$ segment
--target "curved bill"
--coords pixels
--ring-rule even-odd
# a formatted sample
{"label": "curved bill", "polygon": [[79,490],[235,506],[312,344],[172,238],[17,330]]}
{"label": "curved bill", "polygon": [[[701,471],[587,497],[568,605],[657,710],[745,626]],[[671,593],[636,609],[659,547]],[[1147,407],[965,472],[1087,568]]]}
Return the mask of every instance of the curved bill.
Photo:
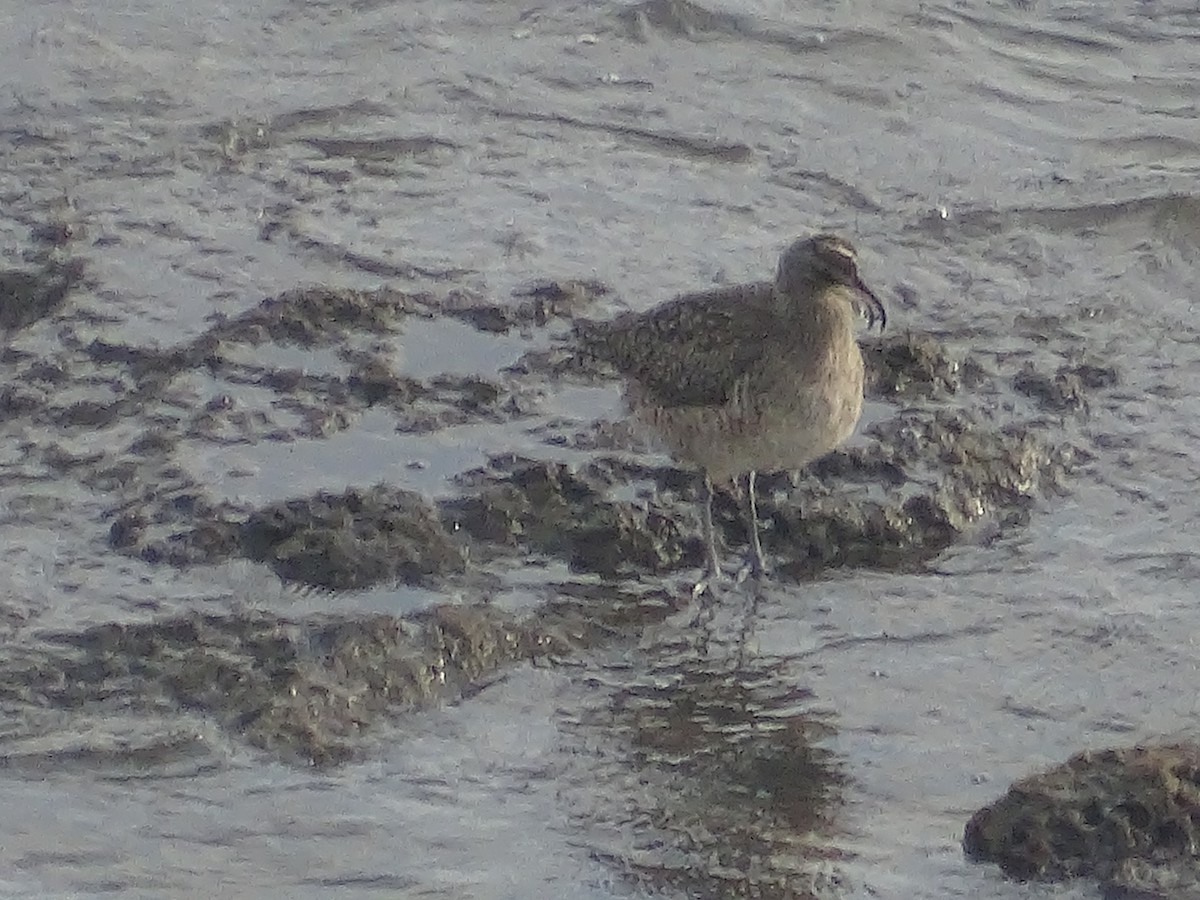
{"label": "curved bill", "polygon": [[868,328],[873,327],[878,321],[881,331],[885,329],[887,324],[887,314],[884,306],[877,296],[860,280],[856,280],[854,287],[868,302],[865,304],[868,324]]}

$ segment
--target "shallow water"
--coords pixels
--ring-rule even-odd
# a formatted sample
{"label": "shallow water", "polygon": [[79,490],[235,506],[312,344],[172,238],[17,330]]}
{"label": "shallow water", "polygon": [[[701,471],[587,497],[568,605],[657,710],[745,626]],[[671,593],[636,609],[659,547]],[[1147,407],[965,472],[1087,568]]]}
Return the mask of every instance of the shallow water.
{"label": "shallow water", "polygon": [[[827,226],[852,234],[896,328],[933,332],[1006,380],[1023,368],[1100,360],[1117,367],[1119,386],[1091,396],[1087,416],[1043,412],[1047,432],[1095,454],[1064,495],[1044,498],[1026,522],[951,549],[918,574],[839,572],[805,585],[773,585],[750,619],[747,646],[774,691],[806,688],[833,723],[827,742],[848,778],[834,820],[841,896],[1085,896],[1088,889],[1015,885],[961,858],[963,822],[1016,778],[1084,748],[1193,734],[1199,605],[1195,604],[1200,340],[1194,321],[1200,253],[1200,15],[1187,4],[857,4],[579,4],[540,8],[484,3],[174,5],[146,1],[115,7],[54,3],[0,6],[4,165],[0,170],[0,233],[10,266],[29,248],[28,229],[63,211],[79,227],[88,280],[59,315],[11,338],[14,349],[66,360],[93,339],[167,347],[197,336],[215,313],[233,315],[297,284],[473,290],[501,299],[535,277],[597,278],[612,287],[611,307],[646,308],[680,290],[764,277],[791,236]],[[639,645],[551,669],[519,668],[459,706],[407,716],[371,740],[366,760],[334,772],[296,771],[263,759],[204,721],[181,713],[89,721],[46,709],[44,727],[9,736],[0,833],[2,890],[14,896],[338,896],[611,897],[649,891],[654,879],[625,878],[646,809],[678,784],[640,784],[608,710],[630,685],[664,678],[661,659],[688,623],[672,618]],[[0,529],[8,554],[2,621],[13,657],[29,653],[41,632],[192,608],[312,610],[321,599],[295,596],[257,568],[159,570],[107,551],[106,498],[46,463],[45,447],[104,453],[130,443],[130,423],[57,430],[16,421],[0,424]],[[552,455],[536,436],[544,421],[614,416],[611,396],[547,386],[537,415],[511,425],[396,436],[385,418],[368,415],[332,437],[287,445],[196,446],[178,461],[183,473],[221,495],[268,500],[383,481],[441,495],[451,476],[506,448]],[[514,338],[488,340],[452,322],[420,323],[390,349],[418,371],[492,374],[523,351]],[[122,377],[98,365],[94,382],[65,388],[58,404],[112,397]],[[409,610],[422,596],[405,591],[338,598],[338,608]],[[970,398],[1001,423],[1023,415],[1015,394]],[[192,383],[175,409],[146,409],[145,417],[182,415],[221,387]],[[177,738],[170,764],[136,764],[167,733]],[[339,362],[318,355],[277,364],[323,371]]]}

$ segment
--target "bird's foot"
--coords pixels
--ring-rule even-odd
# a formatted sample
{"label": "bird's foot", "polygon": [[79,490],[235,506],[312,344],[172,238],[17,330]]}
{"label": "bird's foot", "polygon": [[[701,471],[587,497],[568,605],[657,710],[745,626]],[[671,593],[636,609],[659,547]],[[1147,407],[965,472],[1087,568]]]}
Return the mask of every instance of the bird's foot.
{"label": "bird's foot", "polygon": [[710,576],[703,574],[692,587],[692,596],[693,600],[698,599],[706,594],[712,594],[712,582]]}
{"label": "bird's foot", "polygon": [[693,588],[693,597],[697,598],[706,593],[712,595],[716,583],[726,577],[737,587],[748,581],[763,582],[772,572],[764,558],[753,553],[749,553],[739,567],[725,569],[714,563],[707,566]]}
{"label": "bird's foot", "polygon": [[723,573],[718,562],[714,558],[708,560],[704,569],[699,579],[694,585],[692,591],[693,599],[698,598],[706,593],[712,595],[715,582],[720,578]]}
{"label": "bird's foot", "polygon": [[750,578],[759,583],[770,575],[770,571],[764,557],[759,553],[753,553],[748,554],[742,565],[738,570],[735,579],[736,583],[740,585]]}

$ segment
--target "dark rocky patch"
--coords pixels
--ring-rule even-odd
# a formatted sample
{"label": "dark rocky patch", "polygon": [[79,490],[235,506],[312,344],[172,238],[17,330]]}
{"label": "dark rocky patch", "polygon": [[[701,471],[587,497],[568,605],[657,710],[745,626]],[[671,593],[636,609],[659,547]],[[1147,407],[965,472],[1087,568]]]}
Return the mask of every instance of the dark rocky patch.
{"label": "dark rocky patch", "polygon": [[[866,450],[838,450],[818,465],[819,477],[774,476],[760,480],[760,520],[768,525],[762,534],[764,546],[779,557],[782,571],[795,577],[808,577],[827,567],[851,565],[893,569],[913,568],[962,538],[983,521],[1005,521],[1026,511],[1037,498],[1060,487],[1077,461],[1077,451],[1067,446],[1048,445],[1026,428],[998,431],[963,413],[947,412],[931,416],[909,413],[878,425],[871,431],[880,443]],[[722,502],[719,517],[738,544],[745,541],[745,528],[736,503]],[[892,484],[882,499],[852,489],[850,485],[830,484],[832,471],[848,481]]]}
{"label": "dark rocky patch", "polygon": [[746,21],[742,16],[713,12],[698,4],[683,0],[645,0],[640,3],[621,9],[617,16],[631,39],[643,42],[648,41],[651,30],[673,36],[682,36],[694,39],[702,35],[719,34],[735,34],[746,30]]}
{"label": "dark rocky patch", "polygon": [[[487,602],[440,604],[406,617],[367,613],[292,618],[265,611],[165,616],[141,623],[116,622],[45,635],[0,659],[0,699],[12,715],[0,753],[0,766],[62,765],[65,745],[74,758],[107,765],[163,765],[181,756],[195,758],[211,754],[203,729],[177,727],[181,710],[212,722],[228,733],[282,759],[304,765],[333,765],[361,754],[374,728],[400,713],[465,699],[484,689],[508,667],[519,662],[549,663],[580,648],[639,634],[648,622],[658,622],[681,607],[680,601],[661,590],[630,592],[601,585],[547,584],[542,605],[524,616],[506,612]],[[106,737],[130,721],[141,723],[136,743]],[[75,731],[74,723],[82,719],[100,723],[95,733]]]}
{"label": "dark rocky patch", "polygon": [[958,392],[965,377],[969,387],[977,384],[982,376],[976,365],[968,360],[961,360],[931,335],[908,332],[897,335],[886,335],[866,341],[861,345],[869,392],[880,397],[945,396]]}
{"label": "dark rocky patch", "polygon": [[[966,414],[949,412],[931,416],[909,413],[878,425],[872,432],[879,442],[866,449],[838,450],[817,464],[815,474],[775,473],[760,478],[759,509],[764,544],[784,574],[803,579],[826,568],[846,565],[905,570],[931,558],[986,520],[1009,521],[1019,518],[1040,495],[1059,489],[1081,455],[1074,448],[1046,444],[1028,429],[996,430]],[[605,458],[580,468],[509,456],[494,458],[487,470],[469,474],[459,482],[476,493],[443,505],[444,514],[476,539],[491,546],[560,557],[577,570],[609,575],[646,575],[700,566],[703,557],[698,535],[699,476],[667,466],[657,469]],[[727,489],[719,492],[713,519],[730,547],[744,546],[748,539],[741,500]],[[638,503],[608,500],[614,487],[641,480],[653,481],[656,494]],[[889,487],[884,496],[874,495],[862,486],[882,483]]]}
{"label": "dark rocky patch", "polygon": [[263,613],[179,616],[140,624],[104,624],[78,632],[48,635],[48,642],[69,652],[5,672],[3,697],[49,708],[107,710],[115,714],[173,705],[208,716],[252,745],[296,762],[325,765],[347,760],[361,747],[363,735],[385,715],[459,698],[482,685],[500,666],[564,651],[569,645],[564,632],[519,621],[489,605],[477,606],[439,606],[405,620],[390,616],[332,617],[295,621]]}
{"label": "dark rocky patch", "polygon": [[428,584],[464,570],[466,560],[460,543],[450,535],[427,500],[412,492],[384,486],[289,499],[257,510],[245,510],[228,503],[213,503],[198,486],[185,481],[156,493],[152,502],[138,502],[114,513],[107,537],[111,548],[151,563],[185,567],[243,557],[268,565],[281,579],[327,590],[356,590],[383,583]]}
{"label": "dark rocky patch", "polygon": [[699,548],[691,538],[682,538],[677,520],[660,504],[641,505],[604,499],[606,490],[612,483],[595,465],[576,472],[566,465],[509,456],[493,459],[490,469],[466,474],[459,482],[477,488],[474,494],[442,504],[443,515],[486,547],[493,555],[501,549],[565,558],[573,570],[591,572],[609,576],[660,573],[700,562]]}
{"label": "dark rocky patch", "polygon": [[1011,878],[1055,880],[1079,876],[1097,877],[1130,888],[1153,866],[1170,865],[1177,871],[1190,870],[1195,881],[1200,853],[1200,749],[1194,743],[1082,752],[1060,766],[1016,782],[1002,798],[974,815],[966,827],[963,844],[970,859],[997,863]]}
{"label": "dark rocky patch", "polygon": [[356,589],[395,580],[411,583],[427,582],[430,578],[464,570],[463,552],[450,536],[427,501],[413,492],[379,486],[365,491],[351,490],[341,494],[321,493],[315,496],[274,504],[252,514],[240,531],[240,548],[248,558],[267,564],[282,578],[332,590]]}
{"label": "dark rocky patch", "polygon": [[84,267],[82,260],[74,259],[65,262],[51,261],[38,271],[7,270],[0,273],[0,331],[8,333],[24,328],[51,315],[62,306],[69,292],[82,278]]}
{"label": "dark rocky patch", "polygon": [[1173,861],[1158,861],[1141,858],[1128,858],[1120,861],[1101,885],[1101,892],[1104,900],[1194,900],[1200,896],[1200,866],[1194,858],[1190,857]]}
{"label": "dark rocky patch", "polygon": [[1117,369],[1113,366],[1093,363],[1082,363],[1071,366],[1066,366],[1059,370],[1072,375],[1078,378],[1083,387],[1090,390],[1095,390],[1111,388],[1119,384],[1121,379]]}
{"label": "dark rocky patch", "polygon": [[526,285],[514,292],[519,301],[514,304],[499,304],[485,297],[461,291],[453,291],[441,302],[439,309],[442,314],[463,321],[484,332],[504,333],[516,328],[545,328],[553,319],[573,316],[578,312],[593,305],[597,299],[610,293],[607,286],[595,280],[542,280]]}
{"label": "dark rocky patch", "polygon": [[238,316],[221,321],[206,333],[207,340],[233,341],[255,345],[271,341],[297,344],[307,347],[336,345],[351,333],[386,334],[395,331],[404,317],[412,315],[431,316],[437,303],[431,296],[386,289],[367,291],[316,287],[291,290],[263,301],[259,306]]}
{"label": "dark rocky patch", "polygon": [[1111,388],[1119,383],[1118,371],[1111,366],[1088,363],[1060,366],[1053,375],[1038,370],[1033,363],[1028,363],[1013,378],[1013,388],[1019,393],[1031,398],[1044,409],[1057,412],[1078,412],[1087,410],[1087,392]]}
{"label": "dark rocky patch", "polygon": [[1079,376],[1070,371],[1060,370],[1053,375],[1038,371],[1032,363],[1028,363],[1013,379],[1013,387],[1017,392],[1032,398],[1045,409],[1062,412],[1083,410],[1086,406],[1083,383]]}

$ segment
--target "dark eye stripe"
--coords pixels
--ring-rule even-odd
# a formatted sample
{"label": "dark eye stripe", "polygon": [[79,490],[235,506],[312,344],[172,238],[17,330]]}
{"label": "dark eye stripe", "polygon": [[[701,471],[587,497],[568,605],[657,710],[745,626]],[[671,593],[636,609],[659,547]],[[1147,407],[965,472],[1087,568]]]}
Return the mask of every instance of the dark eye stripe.
{"label": "dark eye stripe", "polygon": [[857,262],[857,254],[854,248],[845,241],[834,235],[825,235],[818,238],[819,245],[823,251],[841,256],[853,263]]}

